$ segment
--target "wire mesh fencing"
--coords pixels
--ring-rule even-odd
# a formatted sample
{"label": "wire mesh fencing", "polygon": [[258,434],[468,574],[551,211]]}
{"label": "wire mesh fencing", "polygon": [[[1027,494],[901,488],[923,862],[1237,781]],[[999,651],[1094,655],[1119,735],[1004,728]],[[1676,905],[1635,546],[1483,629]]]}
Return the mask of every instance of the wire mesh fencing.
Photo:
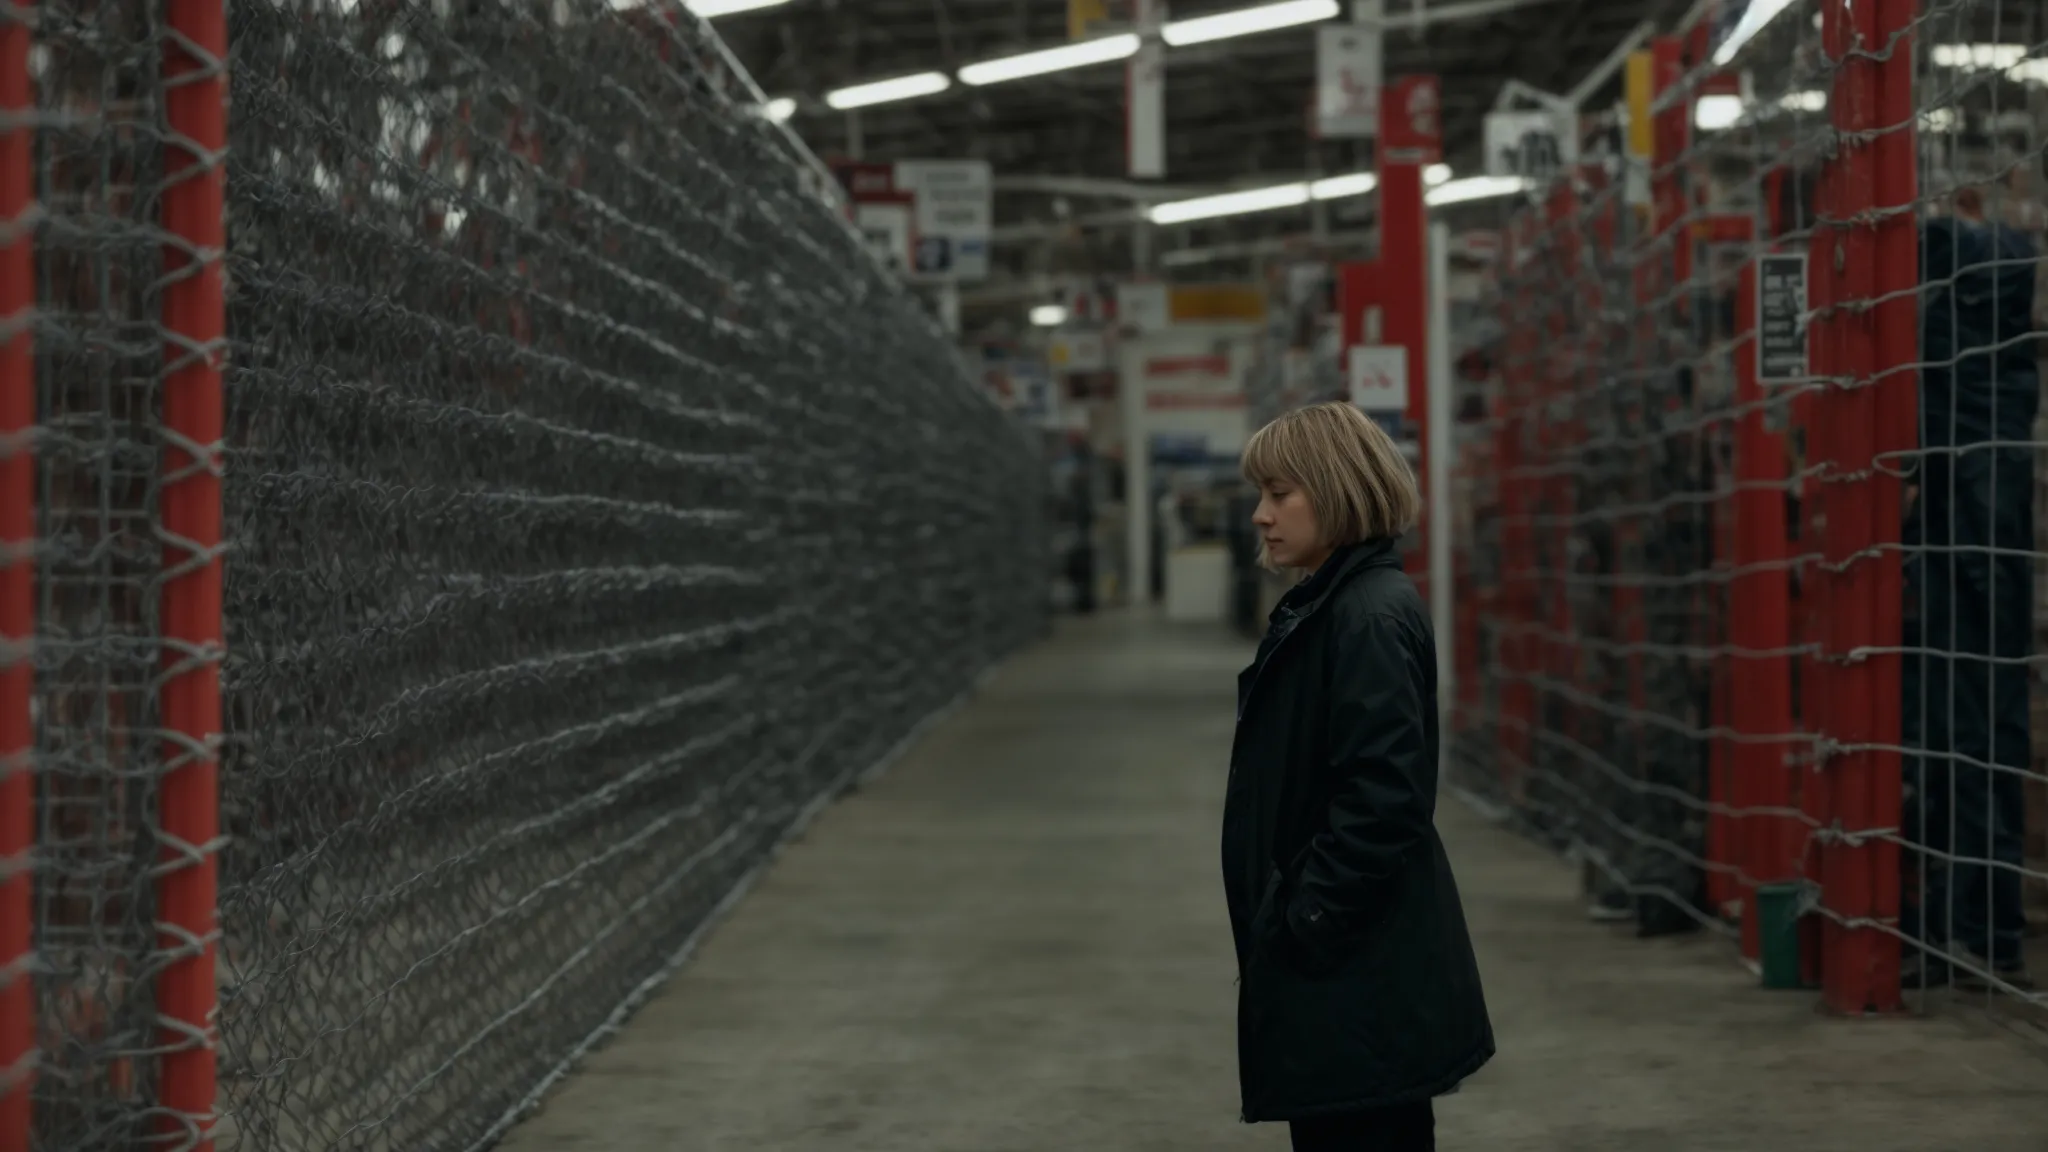
{"label": "wire mesh fencing", "polygon": [[[1040,465],[1030,441],[973,387],[955,348],[859,247],[815,163],[776,125],[705,25],[676,6],[279,0],[234,7],[83,0],[34,12],[35,356],[29,386],[36,398],[34,780],[33,1139],[0,1143],[42,1149],[463,1149],[484,1147],[676,962],[786,830],[1041,628],[1045,602]],[[209,284],[226,307],[224,337],[201,314]]]}
{"label": "wire mesh fencing", "polygon": [[1890,1010],[1920,990],[1982,996],[2006,1019],[2041,1022],[2042,921],[2025,910],[2048,895],[2048,778],[2032,722],[2042,652],[2037,539],[2042,238],[2041,164],[2048,97],[2048,27],[2036,7],[1993,1],[1795,3],[1654,39],[1651,151],[1635,171],[1620,156],[1583,166],[1540,192],[1510,220],[1496,297],[1505,328],[1488,434],[1459,463],[1472,514],[1459,563],[1477,619],[1476,682],[1462,685],[1455,742],[1457,776],[1587,862],[1589,912],[1658,932],[1700,924],[1735,937],[1771,983],[1816,985],[1834,1011]]}

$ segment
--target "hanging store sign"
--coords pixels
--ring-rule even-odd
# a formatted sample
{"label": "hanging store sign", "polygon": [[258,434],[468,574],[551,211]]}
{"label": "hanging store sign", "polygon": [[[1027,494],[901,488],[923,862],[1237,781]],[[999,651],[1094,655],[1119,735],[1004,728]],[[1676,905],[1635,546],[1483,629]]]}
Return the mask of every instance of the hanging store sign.
{"label": "hanging store sign", "polygon": [[989,273],[990,238],[993,218],[993,187],[991,166],[984,160],[922,160],[897,162],[892,173],[895,191],[909,195],[914,203],[916,240],[909,277],[920,282],[943,283],[986,279]]}
{"label": "hanging store sign", "polygon": [[1324,25],[1317,27],[1315,132],[1318,137],[1328,139],[1375,137],[1379,124],[1379,107],[1383,77],[1382,35],[1375,20],[1359,25]]}
{"label": "hanging store sign", "polygon": [[1408,384],[1407,347],[1400,345],[1353,345],[1348,352],[1349,399],[1353,405],[1368,413],[1403,413],[1408,408]]}
{"label": "hanging store sign", "polygon": [[1232,410],[1244,408],[1248,399],[1239,384],[1230,354],[1215,352],[1147,356],[1139,367],[1145,388],[1145,407],[1151,411]]}
{"label": "hanging store sign", "polygon": [[1499,177],[1520,177],[1544,185],[1579,159],[1575,133],[1566,130],[1559,115],[1547,109],[1494,112],[1487,114],[1484,123],[1484,143],[1487,175]]}
{"label": "hanging store sign", "polygon": [[1802,381],[1810,375],[1808,359],[1807,303],[1807,257],[1805,253],[1776,253],[1759,256],[1756,281],[1758,294],[1756,345],[1758,381],[1769,385]]}
{"label": "hanging store sign", "polygon": [[1266,312],[1265,294],[1257,286],[1248,284],[1175,285],[1169,292],[1168,307],[1170,322],[1175,324],[1256,322],[1264,319]]}
{"label": "hanging store sign", "polygon": [[1150,334],[1166,330],[1172,323],[1169,286],[1162,281],[1133,281],[1120,284],[1116,288],[1117,316],[1126,331],[1141,334]]}

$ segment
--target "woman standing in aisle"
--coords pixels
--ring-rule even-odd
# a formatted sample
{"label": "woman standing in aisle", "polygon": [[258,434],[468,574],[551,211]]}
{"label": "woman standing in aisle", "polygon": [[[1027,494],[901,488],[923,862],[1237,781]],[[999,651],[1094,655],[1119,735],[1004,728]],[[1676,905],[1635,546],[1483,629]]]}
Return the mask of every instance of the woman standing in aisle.
{"label": "woman standing in aisle", "polygon": [[1424,601],[1400,568],[1398,540],[1416,522],[1420,503],[1411,469],[1389,436],[1351,404],[1333,403],[1296,410],[1254,434],[1243,453],[1242,470],[1262,495],[1254,516],[1268,565],[1304,576],[1275,609],[1254,663],[1242,673],[1222,841],[1226,893],[1240,965],[1239,1056],[1244,1121],[1289,1121],[1295,1150],[1402,1152],[1434,1149],[1433,1101],[1482,1066],[1496,1051],[1477,967],[1450,866],[1433,822],[1438,773],[1437,653]]}

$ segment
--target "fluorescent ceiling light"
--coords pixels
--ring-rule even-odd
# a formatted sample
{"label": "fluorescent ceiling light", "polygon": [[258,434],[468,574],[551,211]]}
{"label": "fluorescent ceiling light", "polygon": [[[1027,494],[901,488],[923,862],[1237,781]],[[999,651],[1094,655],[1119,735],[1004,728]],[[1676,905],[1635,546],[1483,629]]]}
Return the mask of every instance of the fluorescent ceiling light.
{"label": "fluorescent ceiling light", "polygon": [[796,110],[797,102],[793,97],[776,97],[768,100],[761,107],[762,114],[768,119],[776,123],[783,123],[790,119]]}
{"label": "fluorescent ceiling light", "polygon": [[1040,327],[1057,327],[1067,319],[1067,308],[1057,304],[1045,304],[1033,307],[1030,311],[1030,320],[1033,325]]}
{"label": "fluorescent ceiling light", "polygon": [[743,12],[759,10],[784,5],[791,0],[687,0],[686,6],[694,14],[709,19]]}
{"label": "fluorescent ceiling light", "polygon": [[1791,0],[1750,0],[1733,30],[1715,53],[1713,59],[1715,64],[1724,66],[1730,63],[1744,46],[1759,32],[1791,4]]}
{"label": "fluorescent ceiling light", "polygon": [[1433,207],[1511,195],[1525,191],[1529,185],[1523,178],[1503,176],[1474,176],[1447,182],[1426,193],[1426,202]]}
{"label": "fluorescent ceiling light", "polygon": [[980,86],[1125,59],[1137,52],[1139,37],[1133,33],[1125,33],[990,60],[968,65],[958,70],[959,79],[966,84]]}
{"label": "fluorescent ceiling light", "polygon": [[1739,96],[1723,94],[1701,96],[1696,102],[1694,108],[1694,125],[1704,131],[1716,131],[1730,128],[1742,120],[1744,113],[1744,104]]}
{"label": "fluorescent ceiling light", "polygon": [[1360,173],[1321,179],[1308,184],[1309,195],[1316,200],[1325,200],[1371,193],[1377,186],[1377,175],[1372,173]]}
{"label": "fluorescent ceiling light", "polygon": [[1935,66],[1963,69],[1989,69],[2004,70],[2013,68],[2027,57],[2027,47],[2019,44],[1989,43],[1958,44],[1950,43],[1930,46],[1930,59]]}
{"label": "fluorescent ceiling light", "polygon": [[2016,82],[2048,86],[2048,59],[2029,56],[2029,47],[2019,44],[1983,42],[1940,44],[1930,47],[1930,59],[1936,66],[1966,70],[1990,70],[2004,72]]}
{"label": "fluorescent ceiling light", "polygon": [[926,72],[856,85],[834,90],[825,94],[826,103],[836,109],[843,110],[936,94],[950,88],[951,81],[945,74],[938,72]]}
{"label": "fluorescent ceiling light", "polygon": [[1166,44],[1176,47],[1236,37],[1332,19],[1340,14],[1338,0],[1283,0],[1280,2],[1166,23],[1160,32]]}
{"label": "fluorescent ceiling light", "polygon": [[[1154,224],[1175,224],[1226,216],[1298,207],[1308,203],[1369,194],[1377,189],[1379,180],[1376,173],[1354,173],[1319,179],[1311,182],[1298,182],[1163,203],[1153,206],[1147,214]],[[1443,164],[1434,164],[1425,169],[1424,178],[1427,185],[1449,187],[1450,168]]]}
{"label": "fluorescent ceiling light", "polygon": [[1306,204],[1310,198],[1310,186],[1303,182],[1287,184],[1162,203],[1152,206],[1148,211],[1149,219],[1156,224],[1173,224],[1217,217],[1294,207]]}
{"label": "fluorescent ceiling light", "polygon": [[1820,112],[1828,107],[1828,93],[1823,90],[1805,90],[1788,93],[1778,101],[1782,108],[1796,112]]}

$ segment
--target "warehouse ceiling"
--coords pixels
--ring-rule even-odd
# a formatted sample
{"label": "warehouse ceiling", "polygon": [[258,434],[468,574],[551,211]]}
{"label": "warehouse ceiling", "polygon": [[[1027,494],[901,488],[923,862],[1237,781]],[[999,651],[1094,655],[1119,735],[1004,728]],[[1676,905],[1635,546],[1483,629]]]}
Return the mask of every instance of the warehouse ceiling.
{"label": "warehouse ceiling", "polygon": [[[1067,42],[1066,5],[1060,0],[793,0],[783,5],[717,17],[714,25],[768,95],[797,100],[789,125],[821,156],[881,160],[936,157],[987,158],[998,174],[996,279],[1015,281],[1050,272],[1125,271],[1149,249],[1153,260],[1174,267],[1173,253],[1240,249],[1246,242],[1308,229],[1306,210],[1264,213],[1171,228],[1135,242],[1133,229],[1108,224],[1131,212],[1125,163],[1124,66],[1111,63],[982,87],[955,84],[943,93],[842,112],[825,105],[824,93],[848,85],[930,71],[951,73],[963,65]],[[1549,92],[1566,92],[1601,64],[1641,22],[1670,29],[1690,0],[1386,0],[1388,20],[1408,25],[1387,33],[1385,73],[1434,73],[1442,78],[1446,159],[1459,176],[1478,172],[1482,119],[1510,78]],[[1355,141],[1315,141],[1309,123],[1315,69],[1314,27],[1305,25],[1167,50],[1168,186],[1192,193],[1369,169],[1372,160]],[[1370,223],[1370,198],[1331,202],[1329,229],[1358,229]],[[1179,0],[1167,14],[1173,21],[1246,6],[1255,0]],[[1002,295],[999,283],[981,288],[980,298]],[[1600,95],[1614,99],[1618,80]]]}

